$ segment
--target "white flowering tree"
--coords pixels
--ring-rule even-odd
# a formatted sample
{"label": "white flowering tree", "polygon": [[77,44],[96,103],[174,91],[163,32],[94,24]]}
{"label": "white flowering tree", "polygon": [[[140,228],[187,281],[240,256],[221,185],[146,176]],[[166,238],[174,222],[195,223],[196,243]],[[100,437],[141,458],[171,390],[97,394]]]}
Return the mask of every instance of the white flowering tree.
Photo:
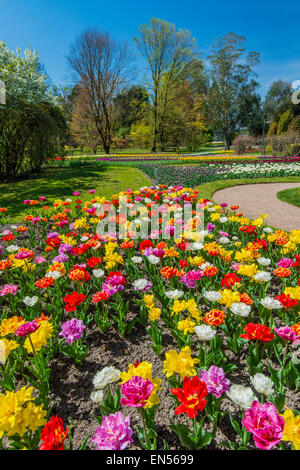
{"label": "white flowering tree", "polygon": [[26,49],[23,56],[21,55],[21,51],[18,47],[15,52],[9,49],[6,45],[4,41],[0,41],[0,80],[4,81],[7,97],[7,99],[12,98],[25,100],[30,103],[38,103],[42,101],[53,101],[53,97],[48,92],[47,76],[42,70],[37,52],[30,49]]}
{"label": "white flowering tree", "polygon": [[37,52],[26,48],[22,57],[20,49],[12,52],[1,40],[0,45],[0,76],[2,103],[0,107],[0,178],[10,180],[25,171],[38,171],[46,158],[54,156],[60,149],[66,130],[66,122],[56,97],[48,89],[48,78],[42,70]]}

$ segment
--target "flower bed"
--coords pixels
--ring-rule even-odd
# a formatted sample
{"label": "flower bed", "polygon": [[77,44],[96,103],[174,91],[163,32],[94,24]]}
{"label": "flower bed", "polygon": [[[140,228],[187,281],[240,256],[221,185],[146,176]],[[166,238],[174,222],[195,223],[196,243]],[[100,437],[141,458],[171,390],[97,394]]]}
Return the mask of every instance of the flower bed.
{"label": "flower bed", "polygon": [[[71,200],[58,200],[49,206],[45,197],[24,201],[28,212],[22,225],[7,227],[5,208],[0,209],[2,228],[0,246],[0,362],[0,447],[20,449],[183,449],[300,449],[300,420],[296,393],[299,389],[299,370],[300,230],[290,232],[274,231],[265,224],[266,214],[251,222],[241,214],[238,206],[216,205],[201,198],[199,191],[181,186],[160,186],[128,191],[113,196],[110,203],[91,190],[91,200],[82,202],[79,190],[73,193],[76,203],[74,211],[70,210]],[[149,224],[153,216],[159,226],[151,226],[147,237],[140,235],[144,223]],[[178,227],[185,230],[184,237],[178,238]],[[112,225],[104,232],[104,220]],[[126,206],[127,218],[120,209]]]}
{"label": "flower bed", "polygon": [[46,166],[65,166],[80,165],[84,166],[91,165],[100,165],[106,163],[112,164],[121,162],[124,164],[149,164],[164,165],[193,164],[210,165],[221,164],[238,163],[242,164],[265,163],[296,163],[300,161],[300,157],[288,157],[265,156],[261,159],[260,156],[253,156],[249,155],[241,156],[227,154],[223,154],[217,155],[152,155],[120,155],[85,157],[69,157],[63,158],[59,157],[53,158],[48,158],[45,163]]}
{"label": "flower bed", "polygon": [[216,162],[209,164],[193,166],[180,166],[148,165],[138,166],[154,181],[158,181],[162,184],[172,185],[181,184],[188,186],[195,186],[201,183],[222,180],[242,178],[252,178],[294,176],[300,176],[300,161],[290,163],[287,162],[273,163],[266,162],[262,163],[241,163]]}

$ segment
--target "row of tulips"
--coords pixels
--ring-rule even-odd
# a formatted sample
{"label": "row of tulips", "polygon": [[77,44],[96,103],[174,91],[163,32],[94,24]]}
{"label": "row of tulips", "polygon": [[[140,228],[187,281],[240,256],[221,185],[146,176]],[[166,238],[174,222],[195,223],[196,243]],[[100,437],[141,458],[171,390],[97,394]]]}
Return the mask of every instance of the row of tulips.
{"label": "row of tulips", "polygon": [[186,161],[187,165],[172,165],[153,163],[137,164],[136,167],[139,168],[149,176],[154,181],[158,181],[168,185],[173,185],[182,184],[188,186],[195,186],[201,183],[212,182],[218,180],[224,180],[248,178],[251,179],[255,178],[299,176],[300,172],[300,167],[299,158],[288,161],[279,160],[275,162],[267,160],[260,160],[254,161],[246,160],[241,162],[231,161],[227,161],[219,162],[219,161],[200,163],[196,165],[193,161]]}

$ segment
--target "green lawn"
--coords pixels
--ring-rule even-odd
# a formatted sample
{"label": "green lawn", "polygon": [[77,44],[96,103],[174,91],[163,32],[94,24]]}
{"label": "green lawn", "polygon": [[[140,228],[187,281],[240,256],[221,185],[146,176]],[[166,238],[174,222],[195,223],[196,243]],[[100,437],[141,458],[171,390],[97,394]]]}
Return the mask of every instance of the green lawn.
{"label": "green lawn", "polygon": [[277,198],[284,202],[286,202],[293,205],[297,207],[300,207],[300,188],[289,188],[291,189],[286,189],[277,193]]}
{"label": "green lawn", "polygon": [[247,179],[242,179],[220,180],[199,185],[195,188],[200,190],[200,196],[204,198],[213,199],[213,195],[216,191],[224,189],[230,187],[240,185],[248,184],[269,183],[275,183],[296,182],[300,182],[300,176],[291,176],[289,177],[275,177],[269,178]]}
{"label": "green lawn", "polygon": [[[46,196],[48,202],[52,202],[56,199],[66,197],[74,200],[73,191],[80,191],[82,200],[86,200],[91,196],[87,193],[91,189],[96,189],[96,194],[102,196],[109,198],[113,195],[128,188],[137,189],[143,186],[148,186],[152,184],[149,178],[140,171],[132,167],[116,166],[106,166],[104,167],[55,168],[44,169],[41,173],[34,175],[29,179],[24,179],[9,183],[4,183],[0,184],[0,207],[6,207],[8,210],[7,215],[9,215],[13,221],[20,221],[24,217],[25,211],[25,207],[23,201],[27,199],[38,199],[39,196]],[[200,197],[213,199],[213,195],[216,191],[235,185],[278,182],[300,182],[300,177],[283,177],[281,178],[239,179],[226,180],[226,181],[219,180],[214,182],[207,183],[197,186],[200,191]],[[297,197],[298,204],[292,203],[291,195],[288,199],[281,199],[294,204],[300,206],[300,190],[298,190]],[[283,190],[280,194],[296,190]]]}
{"label": "green lawn", "polygon": [[117,193],[128,188],[137,189],[144,186],[148,186],[152,184],[149,178],[137,169],[129,167],[103,167],[99,168],[95,167],[73,168],[56,168],[46,169],[40,173],[32,176],[28,179],[19,180],[11,183],[4,183],[0,184],[0,207],[5,207],[8,209],[7,214],[15,221],[22,220],[25,213],[25,207],[23,201],[27,199],[36,199],[40,196],[46,196],[48,202],[52,202],[56,199],[64,197],[76,199],[73,195],[73,191],[80,191],[82,200],[87,200],[91,195],[87,192],[92,189],[96,189],[96,195],[104,196],[108,198]]}

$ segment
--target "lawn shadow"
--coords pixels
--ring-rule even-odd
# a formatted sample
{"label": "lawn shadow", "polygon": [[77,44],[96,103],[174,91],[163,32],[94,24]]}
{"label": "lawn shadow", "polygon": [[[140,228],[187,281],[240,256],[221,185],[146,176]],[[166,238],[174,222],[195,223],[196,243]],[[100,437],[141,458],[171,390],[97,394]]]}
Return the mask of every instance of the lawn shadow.
{"label": "lawn shadow", "polygon": [[97,194],[102,196],[109,197],[123,189],[127,189],[127,183],[133,182],[141,180],[141,186],[144,182],[144,176],[134,168],[104,167],[54,168],[45,169],[38,173],[31,175],[29,179],[18,179],[17,181],[4,183],[0,185],[0,207],[6,207],[10,216],[15,220],[19,219],[24,213],[25,206],[23,201],[27,199],[38,199],[39,196],[46,196],[48,201],[44,204],[53,203],[55,199],[69,198],[76,200],[73,195],[73,191],[80,191],[80,198],[89,197],[88,191],[92,189],[98,190]]}

